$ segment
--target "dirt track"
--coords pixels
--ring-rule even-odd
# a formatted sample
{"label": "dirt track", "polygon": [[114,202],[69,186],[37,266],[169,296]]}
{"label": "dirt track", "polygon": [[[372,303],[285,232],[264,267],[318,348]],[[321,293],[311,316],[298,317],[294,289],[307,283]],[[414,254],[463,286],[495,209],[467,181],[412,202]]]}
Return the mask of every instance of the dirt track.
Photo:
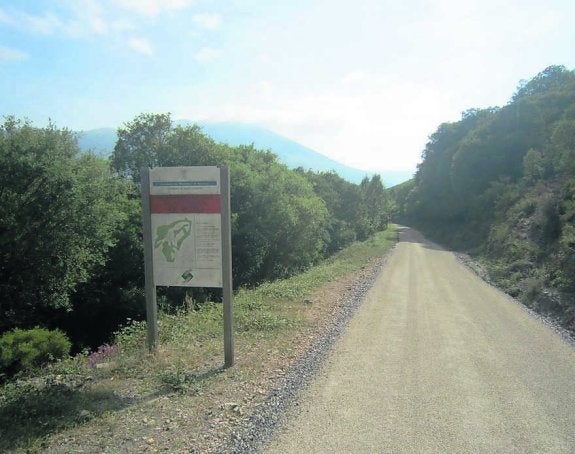
{"label": "dirt track", "polygon": [[575,350],[550,329],[494,288],[490,287],[457,261],[452,254],[424,242],[417,232],[402,228],[401,241],[358,312],[336,345],[324,368],[303,394],[296,412],[264,451],[285,453],[344,452],[420,453],[425,452],[500,452],[575,453]]}

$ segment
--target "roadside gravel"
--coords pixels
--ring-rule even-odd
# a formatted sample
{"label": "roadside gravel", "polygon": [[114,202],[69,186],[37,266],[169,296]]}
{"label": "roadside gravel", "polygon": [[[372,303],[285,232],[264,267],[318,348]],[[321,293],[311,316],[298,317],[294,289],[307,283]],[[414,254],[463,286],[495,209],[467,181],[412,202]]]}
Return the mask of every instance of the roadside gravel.
{"label": "roadside gravel", "polygon": [[236,453],[251,453],[259,450],[273,433],[275,428],[281,423],[294,405],[298,405],[297,398],[298,394],[310,381],[315,375],[328,355],[336,341],[355,313],[385,265],[390,253],[375,261],[360,274],[357,279],[349,284],[346,292],[342,294],[336,306],[338,314],[330,320],[330,323],[312,345],[288,370],[284,376],[280,378],[251,416],[234,429],[229,440],[217,449],[217,452]]}
{"label": "roadside gravel", "polygon": [[[550,317],[535,311],[525,305],[516,299],[508,295],[509,300],[518,305],[532,317],[543,323],[553,330],[567,342],[575,348],[575,333],[563,328],[558,321]],[[492,280],[489,274],[487,267],[479,263],[467,254],[454,252],[454,255],[458,261],[464,265],[472,271],[479,277],[487,283],[497,288],[497,283]]]}

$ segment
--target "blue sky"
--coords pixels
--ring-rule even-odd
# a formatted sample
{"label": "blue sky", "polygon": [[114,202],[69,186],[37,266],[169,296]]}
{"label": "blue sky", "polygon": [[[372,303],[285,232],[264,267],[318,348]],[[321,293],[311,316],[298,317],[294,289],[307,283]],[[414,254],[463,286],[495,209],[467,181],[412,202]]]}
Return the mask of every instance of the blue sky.
{"label": "blue sky", "polygon": [[345,164],[365,170],[414,170],[428,137],[441,122],[458,120],[462,111],[477,107],[501,106],[507,103],[521,79],[529,79],[553,63],[575,69],[575,3],[571,0],[328,0],[22,0],[18,1],[0,0],[0,114],[29,118],[37,126],[45,126],[49,118],[58,126],[77,130],[119,126],[142,112],[170,112],[174,119],[254,123],[291,138]]}

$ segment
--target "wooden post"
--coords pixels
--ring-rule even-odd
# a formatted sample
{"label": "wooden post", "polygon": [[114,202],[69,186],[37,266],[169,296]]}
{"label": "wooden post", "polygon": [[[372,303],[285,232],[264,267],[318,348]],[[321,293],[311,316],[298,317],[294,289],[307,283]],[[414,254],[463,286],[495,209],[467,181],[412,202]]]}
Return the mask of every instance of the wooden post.
{"label": "wooden post", "polygon": [[232,275],[231,227],[230,187],[229,170],[225,165],[220,168],[221,206],[221,224],[222,246],[222,275],[223,297],[224,333],[224,342],[225,368],[233,367],[234,361],[233,322],[233,298]]}
{"label": "wooden post", "polygon": [[157,318],[156,285],[155,287],[153,268],[153,249],[151,225],[150,198],[149,168],[142,168],[140,181],[141,185],[141,195],[144,245],[145,285],[146,308],[147,328],[147,339],[149,351],[152,353],[156,350],[158,337]]}

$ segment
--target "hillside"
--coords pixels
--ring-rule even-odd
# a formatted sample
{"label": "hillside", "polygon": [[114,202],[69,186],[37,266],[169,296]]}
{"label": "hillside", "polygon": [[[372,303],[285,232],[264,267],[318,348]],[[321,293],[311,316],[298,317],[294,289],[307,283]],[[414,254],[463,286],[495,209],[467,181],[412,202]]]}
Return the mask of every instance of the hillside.
{"label": "hillside", "polygon": [[465,112],[459,122],[442,124],[432,136],[423,153],[423,160],[413,182],[392,189],[398,209],[397,217],[404,222],[417,226],[444,244],[470,252],[484,261],[494,282],[533,309],[553,316],[570,329],[575,330],[575,72],[560,66],[550,66],[529,81],[520,83],[508,104],[502,108],[472,109]]}
{"label": "hillside", "polygon": [[[372,176],[368,172],[346,166],[292,140],[258,126],[236,123],[217,123],[199,122],[198,125],[202,128],[203,132],[217,142],[224,143],[233,146],[254,144],[257,149],[271,150],[278,156],[280,160],[290,168],[302,167],[306,170],[319,171],[334,171],[346,180],[357,184],[366,176]],[[84,150],[90,149],[105,156],[111,153],[117,139],[116,130],[112,128],[102,128],[80,132],[78,140],[80,147]],[[384,171],[380,173],[386,187],[394,186],[412,177],[412,172],[406,171]],[[175,121],[176,125],[189,125],[193,123],[185,120]]]}

